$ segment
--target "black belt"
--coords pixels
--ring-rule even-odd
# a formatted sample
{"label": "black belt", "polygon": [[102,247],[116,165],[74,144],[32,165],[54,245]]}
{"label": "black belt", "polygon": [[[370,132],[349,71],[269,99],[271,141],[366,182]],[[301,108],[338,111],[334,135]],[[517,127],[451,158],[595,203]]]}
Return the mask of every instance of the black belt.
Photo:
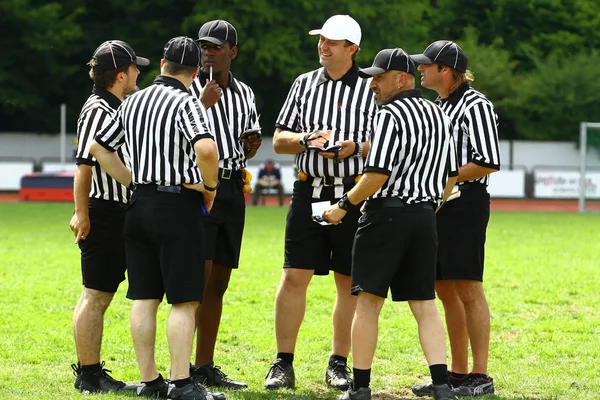
{"label": "black belt", "polygon": [[458,186],[460,191],[468,190],[474,188],[481,188],[485,186],[481,183],[477,182],[465,182],[463,183],[459,183]]}
{"label": "black belt", "polygon": [[219,178],[220,178],[228,180],[234,178],[241,178],[241,170],[237,170],[225,168],[219,168],[218,173]]}
{"label": "black belt", "polygon": [[[334,186],[336,177],[331,177],[327,176],[329,177],[321,177],[323,186]],[[356,177],[357,177],[355,174],[354,176],[342,177],[342,184],[355,183]],[[312,184],[315,178],[315,177],[308,176],[306,183],[307,182],[311,184]]]}
{"label": "black belt", "polygon": [[150,184],[138,184],[134,186],[134,192],[154,192],[154,191],[178,194],[182,193],[182,185],[160,185],[152,183]]}
{"label": "black belt", "polygon": [[417,208],[421,208],[429,210],[434,210],[435,208],[434,203],[430,202],[407,203],[397,197],[389,197],[385,198],[379,198],[371,199],[367,201],[365,207],[366,211],[370,211],[377,210],[384,208],[410,208],[414,207]]}

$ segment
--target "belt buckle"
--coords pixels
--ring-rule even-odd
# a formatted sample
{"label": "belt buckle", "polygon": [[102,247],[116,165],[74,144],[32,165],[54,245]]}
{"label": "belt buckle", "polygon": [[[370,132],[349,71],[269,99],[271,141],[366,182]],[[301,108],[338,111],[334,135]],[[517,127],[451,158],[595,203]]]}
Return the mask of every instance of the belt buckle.
{"label": "belt buckle", "polygon": [[231,169],[229,169],[223,168],[221,174],[221,178],[229,180],[230,179],[231,179],[232,174],[233,170]]}
{"label": "belt buckle", "polygon": [[322,180],[322,184],[324,187],[328,187],[336,185],[335,184],[335,178],[333,177],[323,177]]}

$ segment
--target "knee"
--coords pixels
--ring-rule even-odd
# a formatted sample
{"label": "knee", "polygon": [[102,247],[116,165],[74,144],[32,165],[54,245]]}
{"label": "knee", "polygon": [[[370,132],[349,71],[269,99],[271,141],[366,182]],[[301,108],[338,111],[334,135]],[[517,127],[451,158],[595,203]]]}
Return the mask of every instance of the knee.
{"label": "knee", "polygon": [[211,292],[214,297],[221,299],[225,296],[224,295],[228,288],[229,283],[229,279],[221,279],[214,281],[212,284]]}
{"label": "knee", "polygon": [[465,304],[469,304],[477,301],[484,297],[482,283],[478,281],[458,281],[456,287],[457,293],[461,301]]}
{"label": "knee", "polygon": [[438,281],[436,284],[436,293],[438,298],[444,303],[448,303],[453,302],[459,300],[457,292],[456,287],[453,282]]}
{"label": "knee", "polygon": [[312,271],[285,269],[281,280],[281,288],[285,290],[293,291],[300,290],[306,290],[307,287],[310,280],[310,276],[307,280],[306,273],[312,273]]}
{"label": "knee", "polygon": [[104,311],[108,308],[115,294],[86,288],[83,294],[83,302],[84,307],[90,307]]}

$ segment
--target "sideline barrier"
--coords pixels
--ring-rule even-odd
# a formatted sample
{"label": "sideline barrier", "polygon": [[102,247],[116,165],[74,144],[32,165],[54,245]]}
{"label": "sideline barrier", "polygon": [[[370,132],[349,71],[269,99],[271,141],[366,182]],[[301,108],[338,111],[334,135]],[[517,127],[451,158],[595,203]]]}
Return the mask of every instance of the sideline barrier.
{"label": "sideline barrier", "polygon": [[21,177],[34,171],[34,161],[0,161],[0,191],[16,191],[20,189],[21,185]]}
{"label": "sideline barrier", "polygon": [[522,166],[514,166],[512,170],[501,170],[490,175],[490,183],[488,187],[488,191],[491,198],[525,198],[526,196],[525,188],[526,184],[526,168]]}
{"label": "sideline barrier", "polygon": [[21,188],[19,192],[19,199],[22,201],[50,201],[73,202],[73,186],[74,174],[69,172],[63,173],[33,173],[23,176],[21,180]]}
{"label": "sideline barrier", "polygon": [[[537,167],[534,171],[534,198],[559,199],[574,199],[579,198],[580,190],[580,172],[574,168],[554,168]],[[588,169],[585,180],[586,192],[585,197],[588,199],[600,199],[600,170],[594,170]]]}

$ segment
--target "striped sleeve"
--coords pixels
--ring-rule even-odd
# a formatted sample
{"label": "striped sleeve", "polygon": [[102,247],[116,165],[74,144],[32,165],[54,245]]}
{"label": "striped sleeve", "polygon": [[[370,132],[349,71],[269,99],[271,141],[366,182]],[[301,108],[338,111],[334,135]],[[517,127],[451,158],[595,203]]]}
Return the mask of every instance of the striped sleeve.
{"label": "striped sleeve", "polygon": [[83,114],[78,122],[77,133],[78,146],[77,150],[76,159],[77,164],[95,165],[96,161],[89,151],[91,145],[94,140],[96,133],[106,125],[108,120],[110,120],[110,116],[104,109],[97,107],[99,108],[92,108]]}
{"label": "striped sleeve", "polygon": [[190,143],[192,146],[199,140],[205,138],[214,139],[212,134],[206,122],[208,118],[204,109],[199,100],[192,96],[190,96],[188,100],[183,103],[177,116],[177,124],[179,129]]}
{"label": "striped sleeve", "polygon": [[471,162],[481,166],[498,170],[500,169],[500,158],[497,125],[497,117],[492,105],[487,102],[477,102],[465,112],[465,120],[470,140],[473,150]]}
{"label": "striped sleeve", "polygon": [[371,138],[371,146],[365,166],[365,172],[377,172],[390,176],[395,163],[399,159],[395,156],[402,152],[401,141],[398,126],[396,121],[392,114],[387,110],[381,110],[374,120],[374,127]]}
{"label": "striped sleeve", "polygon": [[121,105],[113,116],[109,120],[107,117],[107,123],[97,135],[96,140],[97,142],[111,152],[117,151],[125,142],[125,134],[121,120],[121,114],[123,105]]}
{"label": "striped sleeve", "polygon": [[299,106],[298,99],[302,76],[299,76],[294,82],[289,92],[285,102],[276,121],[276,127],[281,129],[288,130],[298,133],[300,124],[299,117]]}

